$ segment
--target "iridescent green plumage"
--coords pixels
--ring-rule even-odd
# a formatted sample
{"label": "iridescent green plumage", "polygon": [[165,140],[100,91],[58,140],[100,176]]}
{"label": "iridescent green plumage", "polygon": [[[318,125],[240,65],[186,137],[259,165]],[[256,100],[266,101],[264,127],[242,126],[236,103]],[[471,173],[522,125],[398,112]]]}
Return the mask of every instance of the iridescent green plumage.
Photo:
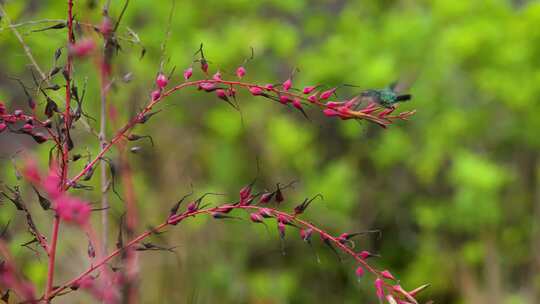
{"label": "iridescent green plumage", "polygon": [[397,103],[409,100],[413,97],[409,94],[405,94],[401,95],[396,89],[396,85],[395,83],[384,89],[371,89],[363,91],[360,96],[361,96],[362,101],[366,101],[376,103],[386,108],[393,108],[395,105]]}

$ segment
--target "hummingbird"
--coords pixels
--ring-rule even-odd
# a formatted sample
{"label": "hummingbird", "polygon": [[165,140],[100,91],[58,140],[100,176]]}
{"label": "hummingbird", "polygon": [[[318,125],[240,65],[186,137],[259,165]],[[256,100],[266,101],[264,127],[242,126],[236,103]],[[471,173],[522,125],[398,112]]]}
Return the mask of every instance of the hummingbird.
{"label": "hummingbird", "polygon": [[396,103],[407,101],[412,98],[412,94],[400,94],[401,89],[402,91],[402,86],[396,82],[392,82],[388,87],[381,89],[370,89],[363,91],[360,95],[361,101],[373,102],[385,108],[394,108]]}

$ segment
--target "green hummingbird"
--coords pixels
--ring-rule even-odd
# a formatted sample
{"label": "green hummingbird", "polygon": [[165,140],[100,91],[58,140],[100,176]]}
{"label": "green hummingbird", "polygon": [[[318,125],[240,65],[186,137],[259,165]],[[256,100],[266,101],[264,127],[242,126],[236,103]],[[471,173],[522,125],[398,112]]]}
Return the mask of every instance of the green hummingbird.
{"label": "green hummingbird", "polygon": [[361,101],[373,102],[385,108],[394,108],[396,103],[407,101],[412,98],[412,94],[400,94],[401,89],[402,90],[401,86],[396,82],[394,82],[387,87],[382,89],[370,89],[363,91],[360,95]]}

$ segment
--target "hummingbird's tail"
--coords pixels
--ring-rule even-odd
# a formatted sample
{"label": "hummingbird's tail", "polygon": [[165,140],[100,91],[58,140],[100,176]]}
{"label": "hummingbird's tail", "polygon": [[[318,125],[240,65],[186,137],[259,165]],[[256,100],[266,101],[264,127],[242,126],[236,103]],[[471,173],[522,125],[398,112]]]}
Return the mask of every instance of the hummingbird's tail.
{"label": "hummingbird's tail", "polygon": [[396,100],[401,102],[410,100],[412,97],[412,95],[410,94],[402,94],[404,95],[399,95]]}

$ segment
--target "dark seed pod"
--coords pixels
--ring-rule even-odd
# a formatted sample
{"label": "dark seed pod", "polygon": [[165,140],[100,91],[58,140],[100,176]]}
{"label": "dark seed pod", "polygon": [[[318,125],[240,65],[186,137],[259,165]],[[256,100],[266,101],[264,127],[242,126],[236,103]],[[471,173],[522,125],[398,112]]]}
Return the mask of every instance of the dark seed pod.
{"label": "dark seed pod", "polygon": [[47,97],[47,103],[45,109],[45,114],[49,119],[55,113],[53,112],[58,112],[58,107],[57,105],[51,98]]}

